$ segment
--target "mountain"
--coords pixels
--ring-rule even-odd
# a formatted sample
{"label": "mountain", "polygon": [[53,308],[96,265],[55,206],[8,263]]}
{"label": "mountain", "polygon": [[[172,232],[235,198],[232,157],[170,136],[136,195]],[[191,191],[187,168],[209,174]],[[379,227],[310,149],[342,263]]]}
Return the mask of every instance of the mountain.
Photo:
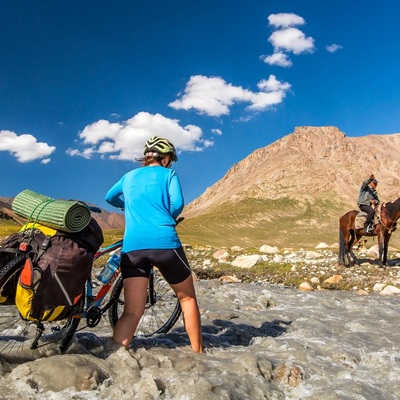
{"label": "mountain", "polygon": [[[393,201],[400,196],[399,169],[400,134],[380,135],[369,135],[361,137],[348,137],[335,126],[313,127],[296,127],[294,132],[265,147],[258,149],[230,169],[223,178],[210,187],[198,198],[185,207],[183,214],[185,221],[177,227],[183,239],[188,243],[208,245],[229,246],[235,245],[256,247],[263,244],[285,247],[314,246],[320,242],[333,243],[338,242],[338,218],[350,209],[357,209],[357,198],[362,181],[374,173],[379,182],[378,191],[381,201]],[[391,244],[399,241],[394,233]]]}
{"label": "mountain", "polygon": [[[94,213],[92,214],[95,220],[98,222],[102,229],[122,229],[124,226],[124,215],[114,212],[109,212],[103,209],[102,208],[101,213]],[[7,223],[11,221],[17,224],[24,224],[25,219],[19,216],[13,212],[11,207],[13,198],[0,197],[0,221],[4,219]]]}
{"label": "mountain", "polygon": [[103,209],[101,213],[94,213],[92,214],[94,218],[99,224],[102,229],[123,229],[125,224],[125,221],[124,216],[125,215],[114,212],[109,212]]}
{"label": "mountain", "polygon": [[[258,149],[229,169],[223,178],[210,187],[199,197],[186,206],[182,214],[185,219],[177,228],[184,243],[195,245],[258,247],[265,244],[282,248],[312,248],[321,242],[333,244],[338,242],[338,218],[350,209],[357,209],[357,198],[362,181],[374,173],[379,182],[378,189],[381,201],[393,201],[400,196],[399,170],[400,134],[370,135],[359,137],[348,137],[335,126],[313,127],[295,127],[294,132],[285,136],[268,146]],[[124,215],[104,211],[100,214],[93,214],[103,229],[124,228]],[[11,217],[20,224],[22,220],[11,211],[12,199],[0,197],[0,211],[5,219]],[[389,244],[400,249],[400,235],[395,231]],[[377,238],[367,238],[373,243],[377,243]]]}

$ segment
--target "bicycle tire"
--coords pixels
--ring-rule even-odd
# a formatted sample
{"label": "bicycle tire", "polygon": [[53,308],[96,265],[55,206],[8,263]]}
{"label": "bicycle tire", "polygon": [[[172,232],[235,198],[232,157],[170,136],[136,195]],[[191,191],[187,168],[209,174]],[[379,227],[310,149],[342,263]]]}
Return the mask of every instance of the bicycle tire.
{"label": "bicycle tire", "polygon": [[25,265],[26,256],[22,255],[16,257],[5,265],[0,271],[0,295],[3,296],[5,290],[11,298],[7,301],[0,304],[0,354],[9,353],[20,353],[28,350],[32,350],[53,343],[59,344],[59,348],[63,353],[69,346],[72,338],[80,322],[80,318],[70,318],[61,321],[45,322],[41,323],[45,331],[39,338],[37,332],[38,328],[36,323],[22,319],[15,304],[15,293],[20,273]]}
{"label": "bicycle tire", "polygon": [[19,348],[22,341],[21,338],[26,330],[19,313],[15,305],[15,295],[16,287],[20,273],[25,264],[26,256],[24,255],[19,255],[7,263],[0,271],[0,293],[2,300],[7,299],[1,303],[0,308],[0,353],[4,353],[6,349],[12,350],[17,343]]}
{"label": "bicycle tire", "polygon": [[75,317],[70,317],[63,328],[64,334],[63,332],[63,337],[61,340],[59,347],[61,354],[63,354],[67,351],[71,344],[71,342],[73,338],[81,320],[81,318]]}
{"label": "bicycle tire", "polygon": [[[154,287],[152,296],[149,295],[149,289],[148,287],[147,302],[144,314],[139,322],[135,335],[141,337],[149,337],[157,334],[166,333],[174,326],[181,314],[181,308],[178,300],[172,289],[159,272],[155,270],[154,274],[151,275],[149,281],[149,287]],[[123,285],[122,276],[119,277],[115,284],[111,294],[110,301],[113,303],[108,312],[110,325],[114,329],[117,322],[123,310]],[[150,304],[150,298],[154,298],[154,304]]]}
{"label": "bicycle tire", "polygon": [[8,299],[3,301],[7,304],[15,304],[15,298],[16,286],[18,281],[19,275],[25,263],[26,258],[27,257],[23,254],[17,256],[4,265],[4,266],[0,271],[0,296]]}

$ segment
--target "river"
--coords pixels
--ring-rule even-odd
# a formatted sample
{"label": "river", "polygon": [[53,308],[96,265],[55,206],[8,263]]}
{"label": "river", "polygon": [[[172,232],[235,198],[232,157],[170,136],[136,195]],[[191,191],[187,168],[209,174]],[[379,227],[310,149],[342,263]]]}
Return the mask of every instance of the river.
{"label": "river", "polygon": [[134,340],[130,351],[109,347],[111,333],[105,317],[99,327],[78,332],[67,354],[59,355],[52,350],[39,354],[22,354],[10,361],[1,358],[0,399],[6,399],[177,399],[184,400],[233,399],[287,399],[334,400],[338,399],[369,400],[400,399],[400,332],[397,326],[400,319],[399,297],[373,294],[361,296],[349,291],[318,291],[306,292],[272,285],[239,283],[223,284],[217,280],[196,282],[201,312],[206,353],[202,355],[191,353],[181,321],[169,334],[155,338]]}

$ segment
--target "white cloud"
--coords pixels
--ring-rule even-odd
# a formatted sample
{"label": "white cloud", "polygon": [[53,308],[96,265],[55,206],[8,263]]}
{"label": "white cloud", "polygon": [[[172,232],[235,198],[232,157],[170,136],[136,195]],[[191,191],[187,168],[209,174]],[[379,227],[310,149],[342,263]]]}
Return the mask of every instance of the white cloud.
{"label": "white cloud", "polygon": [[292,62],[286,53],[293,53],[297,55],[304,53],[313,53],[315,49],[313,37],[307,37],[304,32],[293,26],[306,24],[304,18],[293,13],[280,13],[268,15],[269,24],[275,28],[268,40],[274,46],[274,51],[272,55],[259,57],[267,64],[283,67],[292,67]]}
{"label": "white cloud", "polygon": [[283,29],[274,31],[268,39],[274,47],[274,53],[278,52],[281,50],[289,52],[293,52],[295,54],[307,53],[311,53],[315,50],[314,44],[314,40],[312,37],[308,37],[300,30],[296,28],[291,27]]}
{"label": "white cloud", "polygon": [[326,46],[326,50],[331,53],[333,53],[343,48],[343,46],[337,44],[334,44]]}
{"label": "white cloud", "polygon": [[[257,85],[262,92],[253,92],[247,89],[227,83],[221,77],[209,77],[198,75],[191,77],[185,88],[184,93],[181,98],[169,104],[172,108],[185,110],[194,109],[199,113],[214,116],[228,115],[230,111],[229,107],[238,102],[245,102],[250,103],[247,109],[260,111],[267,109],[271,106],[281,102],[290,86],[288,83],[282,83],[276,80],[275,76],[271,75],[267,81],[263,80]],[[272,82],[281,84],[275,89],[271,89],[266,82]]]}
{"label": "white cloud", "polygon": [[211,129],[211,132],[214,134],[218,135],[222,135],[222,131],[219,129]]}
{"label": "white cloud", "polygon": [[87,148],[81,151],[77,149],[67,149],[66,152],[68,155],[73,156],[78,156],[88,159],[92,158],[93,154],[97,153],[96,152],[96,149],[93,147],[89,147],[91,148]]}
{"label": "white cloud", "polygon": [[257,85],[260,90],[267,92],[285,92],[289,89],[291,85],[288,83],[286,83],[278,81],[274,75],[270,75],[270,77],[266,80],[261,80]]}
{"label": "white cloud", "polygon": [[152,114],[145,112],[140,112],[133,117],[126,121],[121,123],[111,123],[105,120],[100,120],[85,127],[78,137],[82,140],[83,146],[88,145],[84,150],[72,149],[68,149],[67,152],[70,156],[80,156],[89,159],[96,154],[112,159],[123,160],[133,160],[143,155],[143,146],[146,140],[152,136],[166,137],[173,142],[178,151],[201,151],[205,146],[201,145],[202,137],[202,130],[198,126],[188,125],[183,127],[179,125],[179,120],[167,118],[160,114]]}
{"label": "white cloud", "polygon": [[24,163],[42,159],[42,163],[47,163],[51,160],[47,157],[55,151],[56,147],[48,145],[47,143],[37,141],[37,140],[33,135],[27,134],[18,135],[12,131],[4,130],[0,130],[0,151],[7,151],[15,157],[19,162]]}
{"label": "white cloud", "polygon": [[292,62],[288,57],[288,55],[282,52],[279,51],[269,56],[262,56],[261,59],[266,63],[270,65],[274,65],[284,67],[290,67],[292,66]]}
{"label": "white cloud", "polygon": [[113,138],[120,129],[120,123],[111,123],[106,120],[100,120],[90,125],[86,126],[79,136],[85,144],[95,144],[102,140],[107,139]]}
{"label": "white cloud", "polygon": [[229,106],[233,105],[234,102],[240,100],[243,96],[243,89],[227,83],[220,77],[209,77],[198,75],[191,77],[185,88],[184,93],[180,100],[176,100],[168,105],[172,107],[171,108],[188,110],[193,108],[197,110],[202,114],[206,114],[212,116],[229,115]]}
{"label": "white cloud", "polygon": [[302,17],[297,15],[293,13],[280,13],[276,14],[272,14],[268,16],[268,18],[269,24],[278,28],[281,27],[286,27],[298,25],[304,25],[305,21]]}
{"label": "white cloud", "polygon": [[289,83],[283,82],[278,81],[274,75],[270,75],[269,79],[260,81],[257,85],[260,90],[258,93],[254,93],[252,97],[252,104],[248,107],[253,110],[262,110],[277,104],[281,103],[286,95],[286,92],[290,89],[291,85]]}

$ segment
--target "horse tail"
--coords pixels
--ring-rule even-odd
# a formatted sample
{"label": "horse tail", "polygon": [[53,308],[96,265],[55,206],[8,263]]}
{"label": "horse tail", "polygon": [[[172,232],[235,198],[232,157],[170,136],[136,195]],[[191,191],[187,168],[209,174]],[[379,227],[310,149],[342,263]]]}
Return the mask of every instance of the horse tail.
{"label": "horse tail", "polygon": [[340,265],[344,265],[345,263],[345,244],[343,231],[340,225],[339,226],[339,249],[338,260]]}

